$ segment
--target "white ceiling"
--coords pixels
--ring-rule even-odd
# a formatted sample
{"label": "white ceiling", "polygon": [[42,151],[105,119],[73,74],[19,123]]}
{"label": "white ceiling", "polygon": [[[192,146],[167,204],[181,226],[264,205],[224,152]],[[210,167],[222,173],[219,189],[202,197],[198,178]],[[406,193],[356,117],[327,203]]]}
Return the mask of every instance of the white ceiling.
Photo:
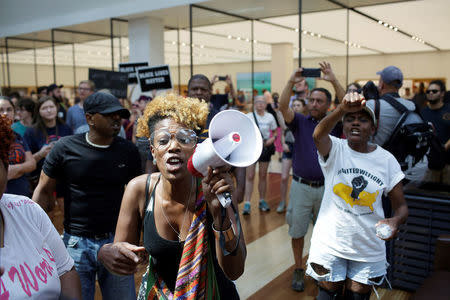
{"label": "white ceiling", "polygon": [[[401,1],[396,3],[357,7],[357,11],[389,24],[385,26],[353,11],[349,11],[349,38],[347,42],[347,9],[336,9],[336,5],[326,0],[315,1],[304,1],[304,11],[311,11],[302,15],[302,57],[307,58],[345,55],[349,43],[349,55],[360,55],[401,53],[427,51],[439,51],[425,43],[431,44],[441,50],[450,50],[450,20],[447,15],[450,11],[450,0]],[[223,63],[251,61],[251,22],[194,7],[193,11],[195,23],[210,24],[195,27],[193,37],[195,64]],[[288,13],[296,10],[298,1],[242,0],[230,0],[228,1],[208,1],[202,5],[224,10],[228,7],[233,7],[229,12],[258,18],[274,15],[285,15],[278,17],[268,17],[254,22],[254,48],[256,60],[271,60],[271,45],[275,43],[292,43],[294,48],[294,57],[298,57],[298,15]],[[71,26],[64,29],[103,34],[99,36],[55,32],[55,39],[68,43],[76,42],[73,50],[72,44],[60,44],[55,47],[56,65],[72,65],[74,57],[76,65],[92,67],[111,68],[111,41],[106,37],[109,33],[109,20],[100,21]],[[20,50],[20,48],[36,48],[36,60],[38,64],[52,64],[51,44],[10,39],[8,43],[9,47],[18,47],[9,51],[9,61],[13,63],[34,63],[34,50]],[[128,60],[127,22],[114,22],[114,32],[124,37],[114,39],[114,57],[116,64]],[[163,18],[166,26],[185,27],[188,16],[189,7],[178,7],[161,11],[148,13]],[[167,64],[177,65],[177,30],[166,30],[165,35],[165,58]],[[187,29],[180,29],[180,64],[185,65],[190,64],[189,53],[189,33]],[[51,41],[50,30],[20,36],[20,38],[30,38]],[[347,5],[367,5],[375,2],[387,2],[372,0],[340,0]],[[404,32],[422,39],[425,44],[399,32]],[[281,25],[276,27],[265,22]],[[0,60],[5,61],[4,53]],[[0,45],[5,45],[2,38]]]}

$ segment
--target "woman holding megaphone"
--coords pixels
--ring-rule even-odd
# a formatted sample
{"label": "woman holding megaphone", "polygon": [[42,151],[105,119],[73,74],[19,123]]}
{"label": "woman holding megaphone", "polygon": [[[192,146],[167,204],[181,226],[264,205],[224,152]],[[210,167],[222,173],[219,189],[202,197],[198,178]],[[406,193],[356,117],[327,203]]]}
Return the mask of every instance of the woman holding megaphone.
{"label": "woman holding megaphone", "polygon": [[[186,297],[212,299],[240,299],[232,281],[240,277],[243,272],[246,255],[246,248],[243,236],[235,233],[238,214],[234,215],[222,207],[216,195],[225,192],[233,193],[234,185],[227,168],[209,169],[206,177],[201,180],[190,174],[187,167],[188,160],[194,152],[197,140],[195,130],[200,130],[205,123],[208,113],[207,103],[196,99],[169,94],[157,97],[147,105],[143,116],[138,122],[138,135],[148,137],[154,161],[160,172],[136,177],[128,184],[123,199],[113,244],[108,244],[101,248],[98,254],[99,260],[112,272],[123,275],[134,274],[140,264],[149,262],[139,292],[138,299],[159,299],[165,297],[172,299]],[[138,246],[141,234],[143,228],[143,247]]]}

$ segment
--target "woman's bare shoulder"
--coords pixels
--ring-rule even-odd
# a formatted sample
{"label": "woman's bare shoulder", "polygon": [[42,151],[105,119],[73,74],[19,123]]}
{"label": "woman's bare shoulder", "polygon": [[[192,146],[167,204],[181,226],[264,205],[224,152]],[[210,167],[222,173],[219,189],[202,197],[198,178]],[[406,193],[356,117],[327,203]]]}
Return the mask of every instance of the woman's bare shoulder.
{"label": "woman's bare shoulder", "polygon": [[150,185],[153,185],[156,181],[160,175],[159,171],[158,173],[147,174],[143,174],[134,178],[129,182],[128,187],[129,188],[136,192],[143,192],[145,188],[147,181],[148,176],[150,175],[151,179],[150,180]]}

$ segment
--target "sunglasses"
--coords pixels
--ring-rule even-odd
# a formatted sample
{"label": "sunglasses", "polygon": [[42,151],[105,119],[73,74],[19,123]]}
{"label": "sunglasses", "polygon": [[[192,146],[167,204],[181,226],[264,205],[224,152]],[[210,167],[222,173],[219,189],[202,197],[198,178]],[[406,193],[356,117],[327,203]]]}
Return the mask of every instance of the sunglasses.
{"label": "sunglasses", "polygon": [[175,137],[180,146],[184,148],[190,149],[194,148],[197,143],[197,136],[194,131],[189,129],[181,128],[175,132],[171,132],[166,129],[160,129],[153,132],[150,137],[150,143],[159,150],[165,150],[169,145],[173,137]]}
{"label": "sunglasses", "polygon": [[432,93],[435,94],[439,92],[440,92],[440,90],[432,89],[431,90],[427,90],[426,93],[428,94]]}

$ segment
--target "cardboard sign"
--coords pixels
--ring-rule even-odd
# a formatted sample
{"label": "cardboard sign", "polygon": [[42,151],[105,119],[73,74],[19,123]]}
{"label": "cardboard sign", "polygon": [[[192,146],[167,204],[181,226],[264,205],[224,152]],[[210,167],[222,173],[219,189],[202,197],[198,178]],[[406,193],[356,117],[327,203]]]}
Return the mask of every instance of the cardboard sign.
{"label": "cardboard sign", "polygon": [[119,72],[128,73],[128,83],[131,84],[136,84],[138,83],[136,70],[139,68],[144,67],[148,67],[148,62],[139,62],[135,63],[120,63],[119,66]]}
{"label": "cardboard sign", "polygon": [[140,85],[143,92],[154,90],[167,89],[172,89],[172,84],[170,74],[170,70],[168,65],[164,65],[160,66],[144,68],[138,68],[137,73]]}
{"label": "cardboard sign", "polygon": [[110,90],[113,95],[118,98],[127,98],[128,74],[126,73],[94,69],[89,68],[89,80],[92,80],[95,84],[96,90],[105,89]]}

